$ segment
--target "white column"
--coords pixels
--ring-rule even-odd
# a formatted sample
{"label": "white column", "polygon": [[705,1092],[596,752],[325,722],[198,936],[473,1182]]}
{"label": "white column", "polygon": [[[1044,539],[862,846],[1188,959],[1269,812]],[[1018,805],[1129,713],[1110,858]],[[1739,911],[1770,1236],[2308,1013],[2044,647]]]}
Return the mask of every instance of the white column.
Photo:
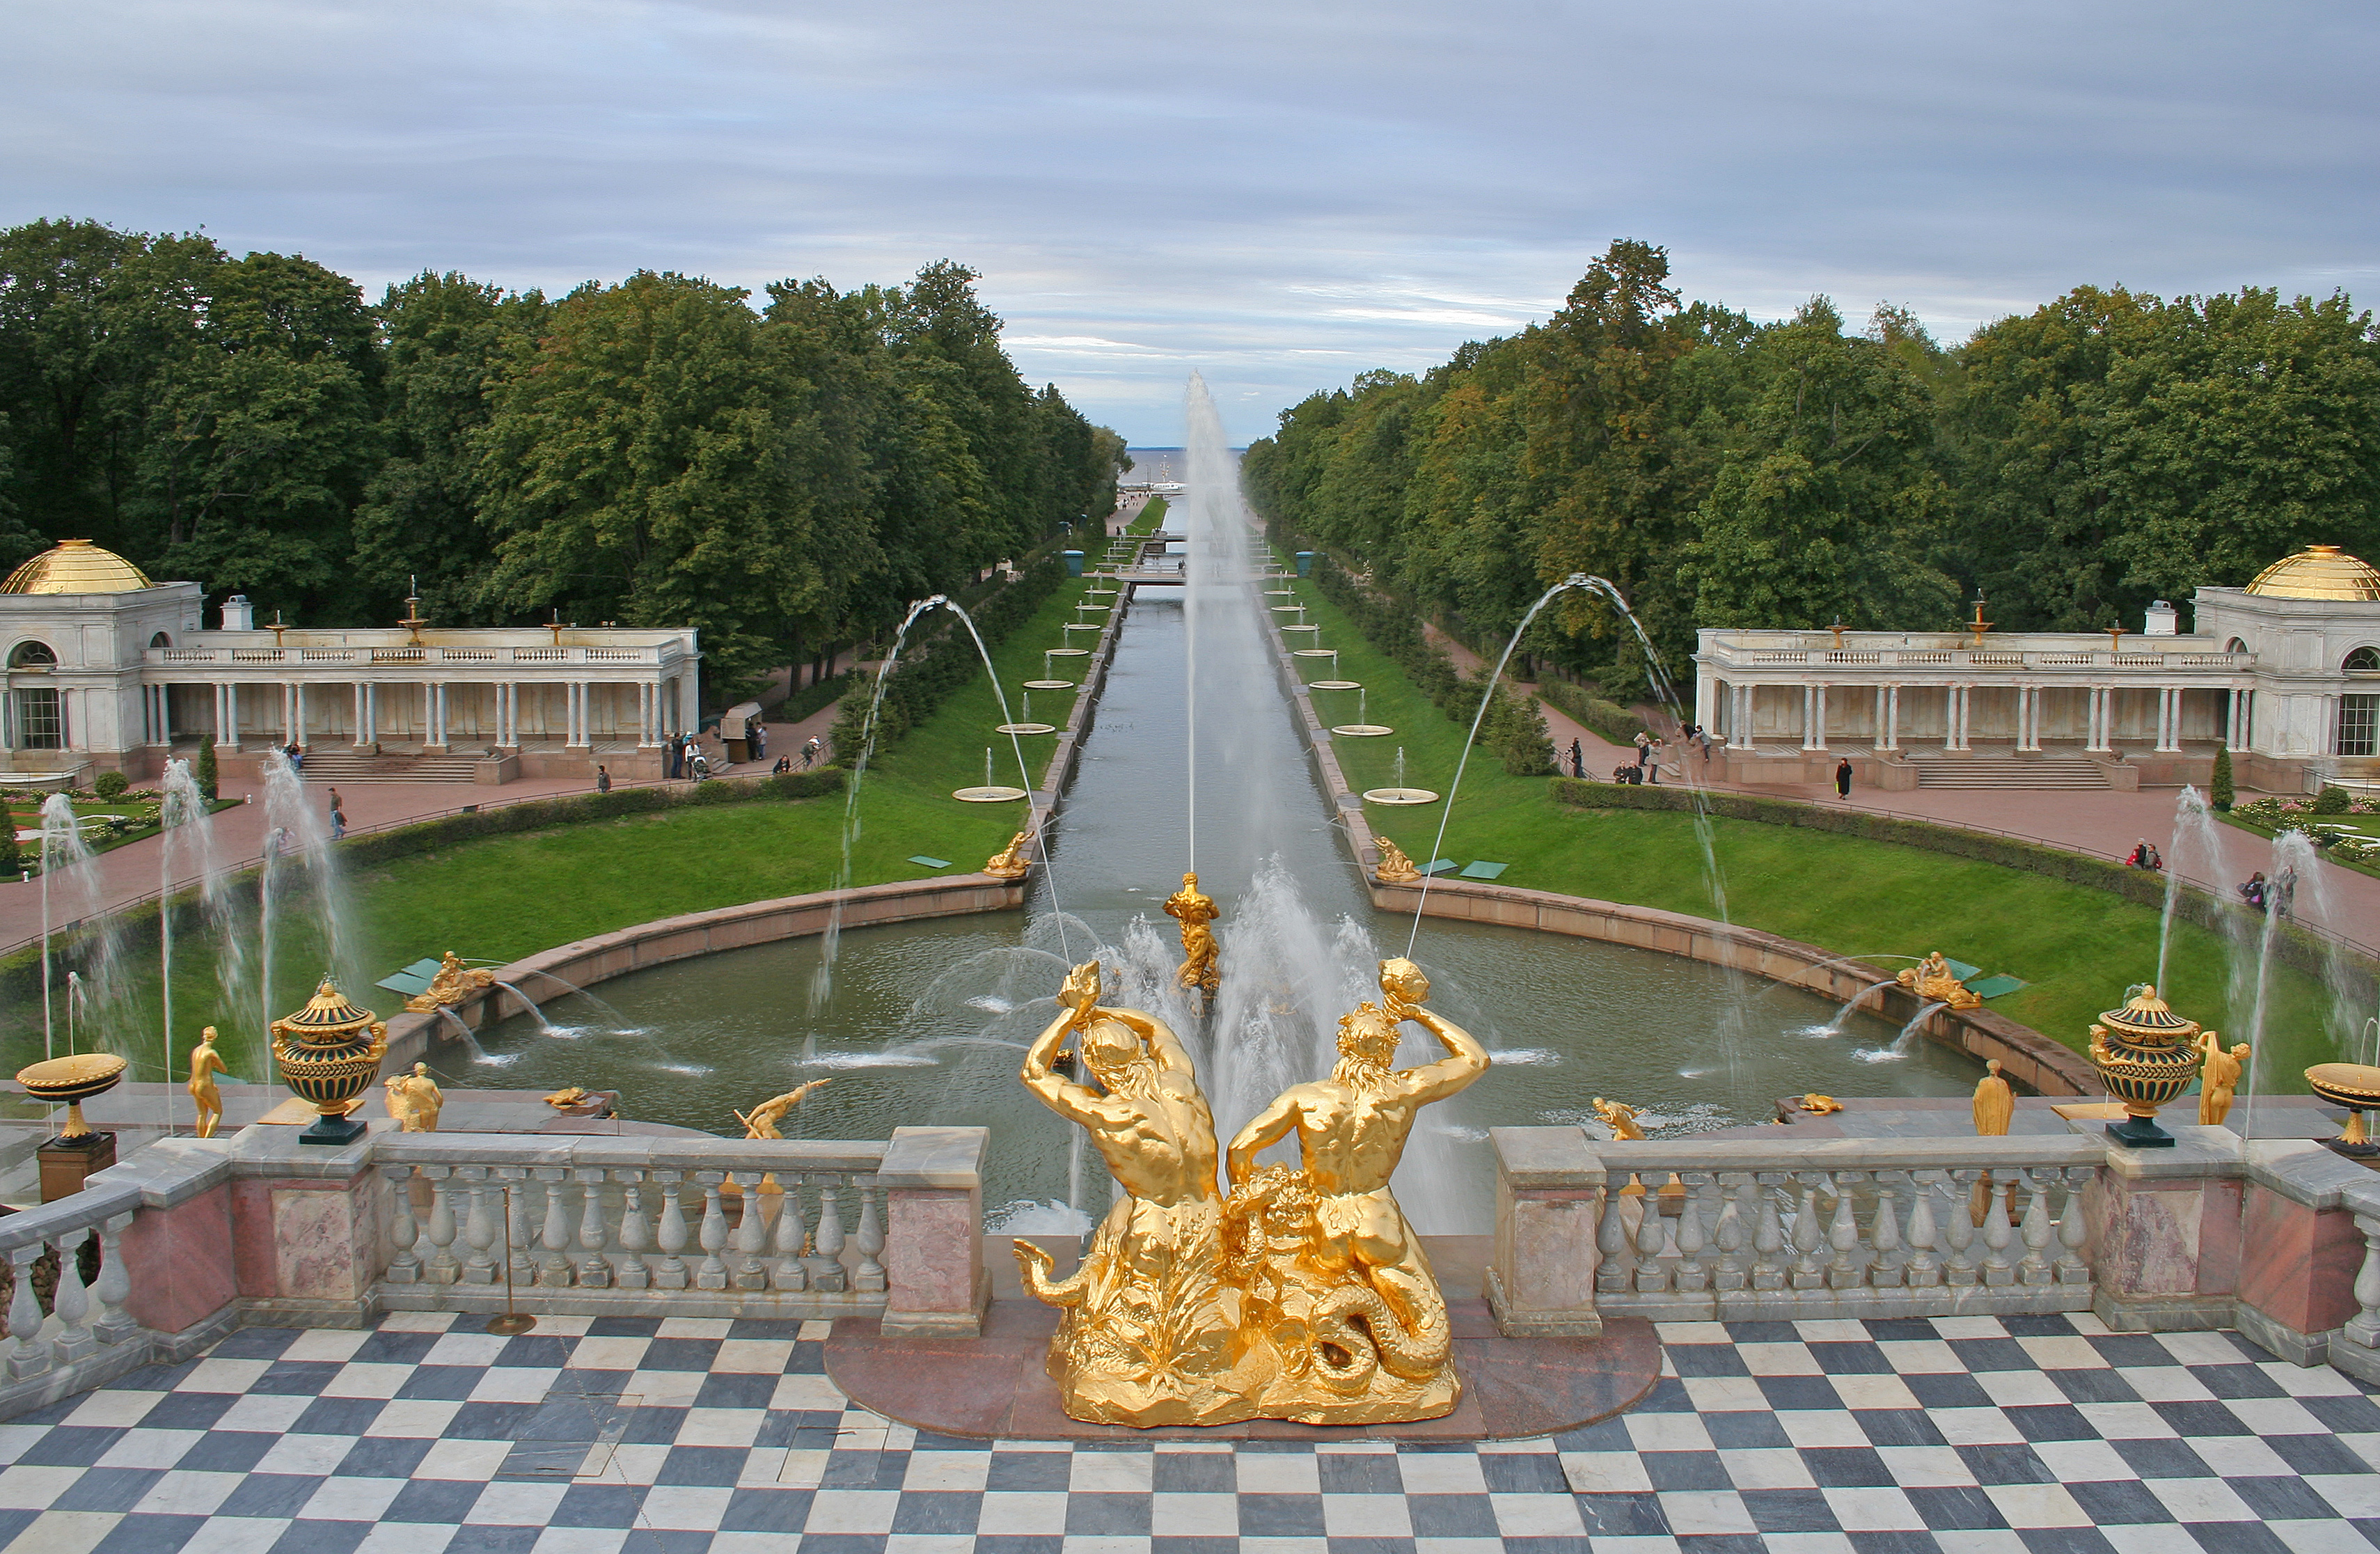
{"label": "white column", "polygon": [[2229,747],[2236,753],[2247,753],[2252,749],[2253,688],[2242,688],[2235,692],[2235,710],[2230,732]]}
{"label": "white column", "polygon": [[587,683],[574,681],[566,684],[569,731],[568,745],[585,748],[592,744],[589,735],[586,696]]}
{"label": "white column", "polygon": [[218,684],[218,742],[237,748],[239,742],[239,701],[237,682],[227,681]]}
{"label": "white column", "polygon": [[1802,727],[1801,748],[1805,751],[1814,750],[1813,733],[1814,704],[1815,686],[1805,683],[1800,686],[1802,693]]}
{"label": "white column", "polygon": [[1879,684],[1874,687],[1875,704],[1872,724],[1871,743],[1873,747],[1880,751],[1888,748],[1887,738],[1888,692],[1886,686]]}
{"label": "white column", "polygon": [[1947,690],[1945,747],[1947,751],[1962,752],[1967,748],[1967,710],[1966,702],[1969,686],[1953,684]]}
{"label": "white column", "polygon": [[354,704],[353,731],[352,742],[358,747],[370,743],[368,698],[365,681],[355,681],[350,686]]}
{"label": "white column", "polygon": [[1709,730],[1716,708],[1717,681],[1709,674],[1702,673],[1697,675],[1694,722],[1706,732]]}
{"label": "white column", "polygon": [[678,676],[674,719],[674,731],[682,733],[694,727],[698,718],[698,694],[696,672],[690,667]]}
{"label": "white column", "polygon": [[1827,727],[1828,712],[1828,684],[1822,682],[1814,686],[1812,733],[1815,743],[1812,747],[1820,751],[1827,750]]}
{"label": "white column", "polygon": [[1886,706],[1887,719],[1885,726],[1885,748],[1896,751],[1900,748],[1898,741],[1898,720],[1900,688],[1898,684],[1888,687]]}
{"label": "white column", "polygon": [[2036,686],[2019,685],[2018,691],[2016,749],[2020,752],[2028,752],[2039,749],[2034,735],[2038,695]]}
{"label": "white column", "polygon": [[304,682],[291,682],[292,722],[289,742],[303,747],[307,741],[307,729],[306,687]]}
{"label": "white column", "polygon": [[2159,686],[2156,751],[2168,752],[2178,748],[2178,694],[2173,686]]}

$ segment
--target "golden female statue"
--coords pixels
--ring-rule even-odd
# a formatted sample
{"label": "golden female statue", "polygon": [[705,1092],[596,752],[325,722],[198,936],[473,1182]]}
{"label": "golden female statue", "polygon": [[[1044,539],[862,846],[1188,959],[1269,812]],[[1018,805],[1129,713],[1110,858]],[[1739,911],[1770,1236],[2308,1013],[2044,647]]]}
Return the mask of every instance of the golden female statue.
{"label": "golden female statue", "polygon": [[2223,1049],[2217,1033],[2211,1030],[2203,1032],[2198,1042],[2204,1054],[2199,1120],[2203,1125],[2223,1125],[2234,1101],[2236,1090],[2252,1050],[2249,1043],[2237,1044],[2227,1053]]}
{"label": "golden female statue", "polygon": [[1972,1113],[1975,1133],[1980,1136],[2003,1136],[2009,1133],[2014,1111],[2014,1093],[2010,1082],[2001,1076],[2002,1062],[1997,1058],[1987,1061],[1987,1074],[1977,1083],[1972,1100]]}
{"label": "golden female statue", "polygon": [[[1027,1293],[1063,1310],[1047,1362],[1069,1415],[1087,1421],[1141,1426],[1220,1424],[1255,1416],[1254,1388],[1232,1375],[1241,1349],[1238,1293],[1221,1283],[1217,1146],[1212,1118],[1186,1050],[1166,1025],[1142,1011],[1099,1006],[1100,966],[1092,961],[1073,969],[1060,992],[1061,1013],[1029,1048],[1020,1074],[1026,1087],[1052,1111],[1084,1126],[1124,1193],[1098,1227],[1077,1273],[1060,1283],[1048,1279],[1053,1259],[1038,1246],[1019,1239],[1014,1248]],[[1097,1088],[1061,1077],[1052,1065],[1070,1035]]]}
{"label": "golden female statue", "polygon": [[[1339,1061],[1330,1077],[1286,1090],[1234,1137],[1225,1159],[1235,1208],[1234,1239],[1245,1246],[1245,1215],[1258,1215],[1269,1279],[1254,1281],[1252,1298],[1261,1308],[1249,1325],[1266,1330],[1279,1371],[1262,1399],[1261,1414],[1318,1424],[1378,1423],[1435,1418],[1454,1409],[1461,1387],[1450,1365],[1451,1329],[1446,1306],[1426,1255],[1389,1185],[1420,1108],[1455,1094],[1488,1070],[1488,1055],[1469,1033],[1421,1007],[1430,989],[1419,967],[1401,957],[1380,963],[1381,1003],[1364,1002],[1340,1021]],[[1393,1068],[1402,1023],[1417,1023],[1446,1049],[1447,1057],[1407,1070]],[[1258,1174],[1255,1156],[1293,1132],[1301,1152],[1300,1172]]]}
{"label": "golden female statue", "polygon": [[1217,943],[1209,925],[1220,916],[1213,899],[1198,891],[1196,872],[1184,873],[1182,889],[1166,899],[1162,911],[1179,921],[1185,958],[1178,972],[1179,985],[1184,989],[1201,989],[1210,997],[1218,991],[1220,981]]}
{"label": "golden female statue", "polygon": [[411,1073],[392,1075],[384,1080],[384,1104],[390,1117],[398,1123],[400,1132],[435,1132],[443,1102],[443,1092],[431,1075],[426,1062],[416,1062]]}
{"label": "golden female statue", "polygon": [[734,1112],[739,1122],[747,1126],[747,1140],[783,1138],[777,1125],[812,1092],[832,1082],[831,1078],[820,1078],[807,1083],[756,1106],[750,1113]]}
{"label": "golden female statue", "polygon": [[206,1138],[213,1137],[222,1117],[221,1099],[213,1074],[227,1072],[227,1066],[216,1050],[217,1028],[210,1026],[203,1028],[200,1043],[191,1050],[187,1088],[197,1109],[196,1137]]}

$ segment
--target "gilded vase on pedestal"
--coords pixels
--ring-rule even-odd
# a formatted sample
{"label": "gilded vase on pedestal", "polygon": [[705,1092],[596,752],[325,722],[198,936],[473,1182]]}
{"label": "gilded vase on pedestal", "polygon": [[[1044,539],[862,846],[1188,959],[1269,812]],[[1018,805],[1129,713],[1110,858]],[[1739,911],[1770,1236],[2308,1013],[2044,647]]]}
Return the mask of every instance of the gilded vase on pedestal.
{"label": "gilded vase on pedestal", "polygon": [[274,1057],[285,1083],[300,1099],[315,1106],[319,1119],[300,1135],[301,1144],[342,1147],[366,1134],[366,1126],[347,1116],[358,1099],[372,1086],[387,1049],[387,1029],[370,1011],[353,1004],[327,977],[304,1008],[270,1026]]}
{"label": "gilded vase on pedestal", "polygon": [[2180,1096],[2197,1075],[2202,1057],[2199,1024],[2175,1015],[2151,985],[2138,986],[2121,1007],[2105,1012],[2090,1028],[2089,1056],[2112,1098],[2125,1105],[2127,1121],[2107,1126],[2109,1137],[2132,1148],[2171,1147],[2177,1140],[2155,1122],[2157,1110]]}

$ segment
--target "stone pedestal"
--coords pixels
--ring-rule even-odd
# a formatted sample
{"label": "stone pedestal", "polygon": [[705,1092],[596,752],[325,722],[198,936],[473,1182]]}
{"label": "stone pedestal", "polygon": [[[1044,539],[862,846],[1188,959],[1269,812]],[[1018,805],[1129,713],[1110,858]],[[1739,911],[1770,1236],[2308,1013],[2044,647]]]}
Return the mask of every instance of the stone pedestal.
{"label": "stone pedestal", "polygon": [[887,1303],[880,1331],[891,1336],[978,1337],[990,1293],[981,1244],[981,1163],[988,1141],[987,1128],[895,1128],[877,1176],[886,1201],[886,1243],[881,1260],[888,1276]]}
{"label": "stone pedestal", "polygon": [[2359,1312],[2353,1287],[2365,1256],[2365,1237],[2343,1198],[2343,1189],[2370,1184],[2374,1173],[2364,1165],[2338,1156],[2308,1139],[2258,1140],[2248,1146],[2249,1170],[2244,1196],[2237,1320],[2241,1332],[2267,1350],[2299,1365],[2314,1365],[2324,1361],[2333,1336]]}
{"label": "stone pedestal", "polygon": [[1485,1293],[1500,1331],[1508,1338],[1593,1338],[1603,1332],[1603,1322],[1595,1306],[1597,1215],[1606,1172],[1580,1127],[1492,1128],[1498,1172],[1495,1251],[1485,1277]]}
{"label": "stone pedestal", "polygon": [[2134,1151],[2111,1141],[2088,1208],[2098,1290],[2093,1309],[2112,1329],[2130,1331],[2216,1329],[2232,1325],[2240,1270],[2243,1157],[2240,1138],[2226,1128],[2168,1123],[2177,1141],[2173,1147]]}
{"label": "stone pedestal", "polygon": [[286,1129],[250,1128],[232,1139],[230,1205],[234,1275],[249,1322],[351,1328],[364,1324],[384,1253],[385,1183],[370,1169],[368,1139],[338,1147],[307,1147]]}
{"label": "stone pedestal", "polygon": [[54,1137],[37,1148],[42,1203],[50,1203],[81,1191],[88,1175],[114,1165],[116,1160],[116,1137],[113,1132],[94,1131],[72,1138]]}

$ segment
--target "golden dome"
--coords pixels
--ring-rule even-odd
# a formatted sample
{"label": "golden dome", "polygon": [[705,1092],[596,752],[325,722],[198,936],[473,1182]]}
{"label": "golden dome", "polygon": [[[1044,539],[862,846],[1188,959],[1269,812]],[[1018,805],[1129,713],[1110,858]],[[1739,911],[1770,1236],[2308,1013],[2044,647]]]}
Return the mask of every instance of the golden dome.
{"label": "golden dome", "polygon": [[0,594],[92,594],[139,590],[155,586],[141,570],[125,559],[83,539],[69,539],[19,565],[0,585]]}
{"label": "golden dome", "polygon": [[2247,585],[2245,591],[2263,596],[2303,600],[2380,602],[2380,570],[2345,552],[2338,545],[2314,545],[2269,565]]}

